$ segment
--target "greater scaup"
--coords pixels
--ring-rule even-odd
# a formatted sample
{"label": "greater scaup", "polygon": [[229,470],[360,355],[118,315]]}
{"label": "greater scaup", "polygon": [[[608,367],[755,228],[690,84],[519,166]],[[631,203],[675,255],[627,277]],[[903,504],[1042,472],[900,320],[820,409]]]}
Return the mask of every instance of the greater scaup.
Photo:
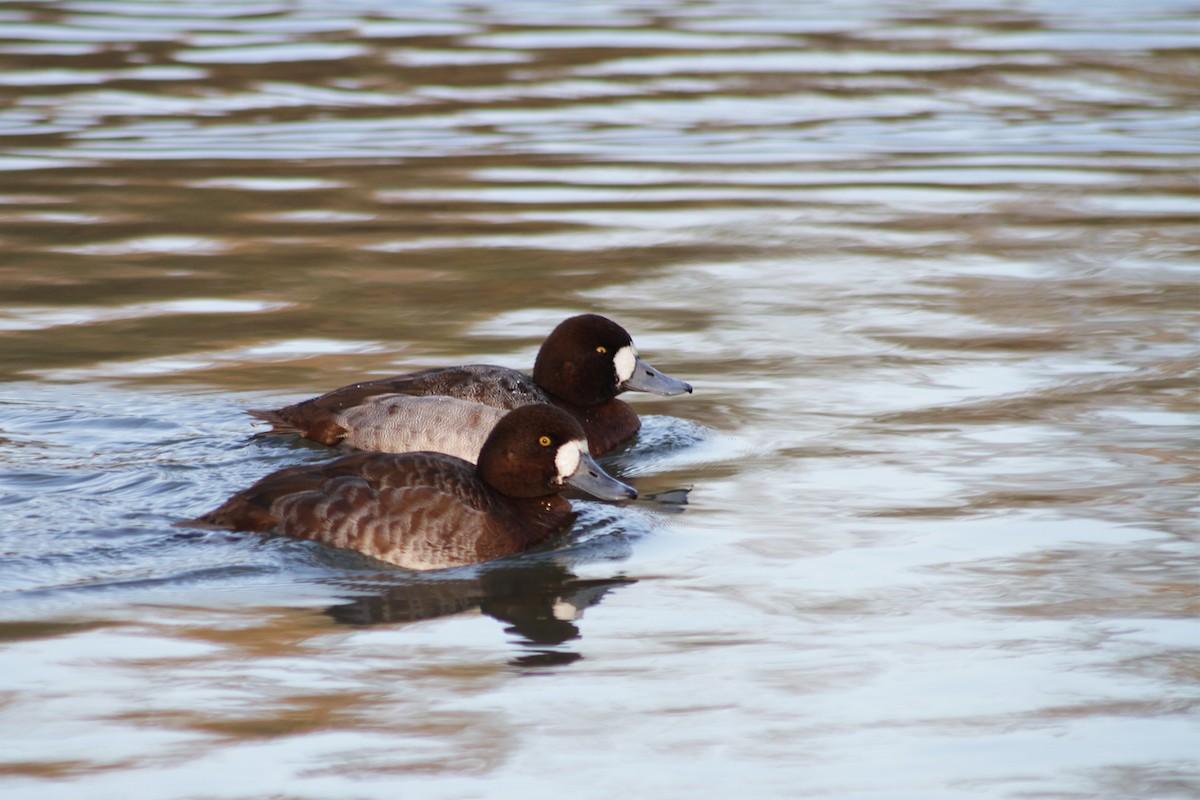
{"label": "greater scaup", "polygon": [[541,403],[507,412],[487,438],[477,466],[444,453],[356,453],[321,464],[296,466],[272,473],[190,524],[260,532],[270,531],[356,551],[409,569],[436,569],[476,563],[524,550],[566,528],[576,518],[570,503],[559,495],[568,485],[610,501],[636,498],[637,491],[606,474],[588,454],[583,429],[568,413]]}
{"label": "greater scaup", "polygon": [[[353,384],[278,410],[252,410],[248,413],[273,425],[272,433],[292,433],[328,445],[345,444],[361,449],[397,452],[426,449],[452,453],[471,460],[499,416],[490,411],[442,400],[448,398],[508,410],[534,403],[549,403],[569,412],[583,425],[592,455],[601,455],[635,434],[641,425],[636,412],[616,395],[631,390],[671,396],[692,391],[692,385],[659,372],[640,357],[627,330],[599,314],[572,316],[558,325],[541,346],[531,376],[510,368],[487,365],[471,365],[434,369]],[[413,404],[405,401],[406,396],[438,396],[437,403]]]}

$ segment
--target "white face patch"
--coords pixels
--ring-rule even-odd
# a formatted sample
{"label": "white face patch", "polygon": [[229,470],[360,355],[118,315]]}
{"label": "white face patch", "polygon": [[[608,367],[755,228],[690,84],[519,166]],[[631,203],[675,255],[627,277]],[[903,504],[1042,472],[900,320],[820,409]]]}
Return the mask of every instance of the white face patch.
{"label": "white face patch", "polygon": [[623,347],[618,351],[614,357],[614,363],[618,386],[631,378],[634,373],[636,365],[637,353],[636,349],[630,344]]}
{"label": "white face patch", "polygon": [[583,452],[588,451],[586,442],[578,440],[573,440],[565,443],[559,447],[555,459],[555,463],[557,474],[555,482],[561,484],[565,478],[569,477],[575,473],[579,466]]}
{"label": "white face patch", "polygon": [[565,621],[571,621],[576,619],[579,615],[579,610],[574,604],[557,597],[552,607],[552,614],[556,620]]}

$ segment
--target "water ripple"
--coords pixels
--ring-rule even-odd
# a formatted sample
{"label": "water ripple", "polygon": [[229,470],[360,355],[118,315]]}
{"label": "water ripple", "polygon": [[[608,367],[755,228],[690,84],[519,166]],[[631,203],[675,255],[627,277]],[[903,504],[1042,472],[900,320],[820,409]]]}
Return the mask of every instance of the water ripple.
{"label": "water ripple", "polygon": [[[830,8],[768,0],[419,3],[80,0],[0,3],[0,446],[0,674],[6,675],[0,781],[10,796],[58,798],[74,780],[96,796],[164,800],[201,785],[224,795],[384,798],[408,791],[474,796],[551,794],[566,775],[586,797],[638,789],[650,795],[797,797],[1183,797],[1194,787],[1196,460],[1196,24],[1189,2],[924,2],[847,1]],[[541,549],[487,565],[420,576],[299,540],[173,528],[271,470],[331,455],[312,443],[255,439],[244,408],[282,405],[352,381],[457,361],[530,367],[549,328],[583,309],[618,318],[651,363],[696,385],[689,397],[628,396],[644,420],[638,439],[603,462],[639,487],[641,499],[621,507],[579,499],[577,527]]]}

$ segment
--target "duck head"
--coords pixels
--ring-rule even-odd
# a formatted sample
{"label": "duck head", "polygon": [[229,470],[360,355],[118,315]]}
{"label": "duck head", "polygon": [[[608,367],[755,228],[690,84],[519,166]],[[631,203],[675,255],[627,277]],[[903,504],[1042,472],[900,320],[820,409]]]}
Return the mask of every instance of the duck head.
{"label": "duck head", "polygon": [[640,357],[629,333],[622,327],[608,318],[594,314],[585,314],[569,318],[558,325],[543,343],[534,366],[533,377],[536,383],[551,394],[573,405],[583,407],[599,405],[626,391],[640,391],[663,395],[674,395],[692,392],[692,385],[661,373]]}
{"label": "duck head", "polygon": [[570,486],[604,500],[625,500],[637,498],[637,491],[605,473],[590,455],[585,433],[579,423],[565,411],[546,404],[536,404],[517,408],[503,417],[489,435],[480,453],[477,470],[481,478],[495,489],[510,497],[529,498],[553,495]]}

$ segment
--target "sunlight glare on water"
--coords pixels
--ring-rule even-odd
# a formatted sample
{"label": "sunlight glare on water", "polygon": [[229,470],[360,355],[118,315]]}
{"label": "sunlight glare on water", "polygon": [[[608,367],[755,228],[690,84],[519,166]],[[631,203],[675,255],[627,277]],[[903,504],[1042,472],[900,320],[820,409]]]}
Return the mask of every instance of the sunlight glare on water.
{"label": "sunlight glare on water", "polygon": [[[1200,796],[1197,503],[1198,252],[1196,6],[1174,0],[1074,2],[550,2],[286,3],[0,0],[0,705],[0,793],[24,799],[515,797],[884,798],[1192,798]],[[462,362],[531,368],[543,338],[564,317],[589,310],[618,320],[653,365],[696,386],[682,397],[625,394],[644,419],[638,439],[601,462],[642,494],[625,506],[573,499],[580,516],[571,531],[529,553],[473,567],[416,574],[303,541],[175,526],[277,468],[328,458],[326,447],[286,438],[257,438],[246,408],[274,408],[361,379]]]}

